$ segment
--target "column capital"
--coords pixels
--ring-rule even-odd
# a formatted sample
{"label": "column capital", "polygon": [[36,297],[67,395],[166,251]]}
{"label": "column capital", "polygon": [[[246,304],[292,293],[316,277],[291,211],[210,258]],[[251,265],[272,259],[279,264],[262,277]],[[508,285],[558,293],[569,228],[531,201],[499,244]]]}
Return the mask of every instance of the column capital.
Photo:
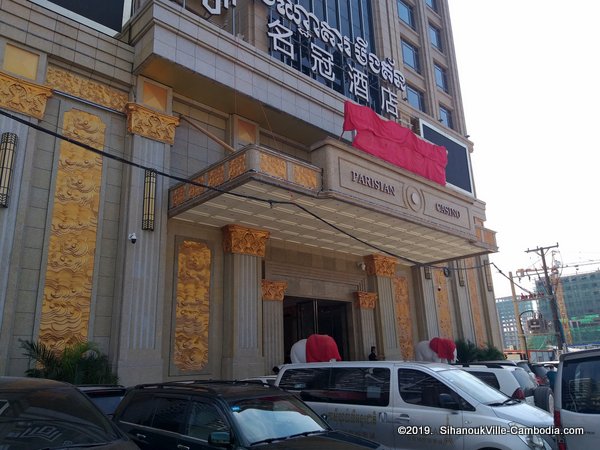
{"label": "column capital", "polygon": [[261,280],[262,286],[262,297],[263,301],[283,301],[285,295],[285,291],[288,285],[288,283],[284,281],[272,281],[263,279]]}
{"label": "column capital", "polygon": [[135,134],[154,140],[172,145],[174,144],[175,129],[179,124],[179,118],[165,114],[151,109],[139,104],[129,102],[126,106],[128,132]]}
{"label": "column capital", "polygon": [[222,227],[223,235],[223,248],[224,252],[250,255],[264,257],[266,249],[266,243],[271,233],[267,231],[245,227],[233,224]]}
{"label": "column capital", "polygon": [[367,274],[370,275],[390,277],[390,278],[395,276],[395,272],[397,261],[397,259],[392,257],[374,254],[372,255],[368,255],[363,257],[363,261],[365,262]]}
{"label": "column capital", "polygon": [[359,309],[374,309],[378,298],[378,295],[375,293],[360,291],[355,292],[356,300],[356,304]]}

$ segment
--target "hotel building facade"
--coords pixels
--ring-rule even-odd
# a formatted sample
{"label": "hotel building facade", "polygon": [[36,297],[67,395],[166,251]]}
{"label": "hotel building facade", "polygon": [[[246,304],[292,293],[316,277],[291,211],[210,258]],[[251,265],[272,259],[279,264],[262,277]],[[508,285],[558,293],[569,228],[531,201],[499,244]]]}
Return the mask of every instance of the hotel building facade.
{"label": "hotel building facade", "polygon": [[[95,342],[108,355],[123,384],[192,378],[239,378],[270,373],[273,366],[286,362],[292,343],[315,332],[334,337],[343,359],[365,359],[374,344],[381,359],[411,359],[416,342],[437,336],[502,347],[487,254],[497,251],[495,233],[485,227],[485,203],[477,198],[470,161],[472,143],[467,139],[447,0],[150,0],[97,2],[102,8],[64,0],[0,0],[0,291],[0,375],[23,375],[30,364],[19,343],[23,340],[40,341],[58,350],[77,341]],[[353,131],[343,131],[345,102],[365,106],[447,151],[446,181],[443,185],[353,147]]]}

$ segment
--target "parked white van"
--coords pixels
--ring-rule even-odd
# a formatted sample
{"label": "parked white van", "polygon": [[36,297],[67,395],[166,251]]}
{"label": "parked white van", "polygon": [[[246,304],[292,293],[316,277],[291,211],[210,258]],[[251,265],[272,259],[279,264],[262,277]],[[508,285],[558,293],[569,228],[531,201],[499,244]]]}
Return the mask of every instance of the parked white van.
{"label": "parked white van", "polygon": [[390,448],[420,450],[460,449],[465,450],[513,450],[550,449],[553,418],[548,412],[511,398],[457,367],[439,363],[388,361],[358,361],[350,362],[309,363],[283,365],[274,384],[282,388],[295,392],[317,412],[325,416],[332,427],[374,440]]}
{"label": "parked white van", "polygon": [[593,349],[566,353],[561,355],[554,385],[555,403],[554,417],[556,426],[564,431],[559,435],[558,444],[559,450],[600,449],[600,349]]}

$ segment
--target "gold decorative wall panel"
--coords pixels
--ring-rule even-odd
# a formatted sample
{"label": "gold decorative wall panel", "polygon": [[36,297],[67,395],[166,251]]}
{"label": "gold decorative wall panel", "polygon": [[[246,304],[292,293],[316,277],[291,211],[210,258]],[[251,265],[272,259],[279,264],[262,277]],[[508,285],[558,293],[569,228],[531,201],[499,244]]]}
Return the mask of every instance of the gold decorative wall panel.
{"label": "gold decorative wall panel", "polygon": [[355,292],[356,298],[356,304],[358,308],[363,309],[373,309],[375,308],[378,297],[376,293],[360,291]]}
{"label": "gold decorative wall panel", "polygon": [[190,184],[188,186],[188,195],[192,198],[203,193],[206,189],[205,187],[206,183],[204,175],[197,177],[193,179],[194,182],[199,184],[203,186],[201,186]]}
{"label": "gold decorative wall panel", "polygon": [[[88,333],[97,232],[102,171],[102,158],[69,142],[62,141],[56,178],[56,188],[48,250],[48,259],[45,280],[39,336],[40,340],[54,349],[61,349],[74,343],[88,340]],[[103,149],[106,125],[96,116],[77,110],[72,110],[64,114],[63,133],[69,137],[99,149]]]}
{"label": "gold decorative wall panel", "polygon": [[210,302],[211,251],[205,244],[193,241],[183,241],[179,246],[177,252],[177,272],[174,351],[173,359],[176,367],[182,371],[199,371],[208,363]]}
{"label": "gold decorative wall panel", "polygon": [[370,255],[363,257],[363,259],[366,265],[366,270],[368,275],[372,275],[390,277],[394,277],[395,275],[396,266],[397,262],[396,258],[380,255]]}
{"label": "gold decorative wall panel", "polygon": [[283,301],[285,296],[285,291],[287,287],[288,283],[284,281],[272,281],[261,279],[262,287],[262,299],[269,301]]}
{"label": "gold decorative wall panel", "polygon": [[394,277],[393,281],[395,309],[397,329],[399,334],[399,347],[401,348],[402,356],[405,360],[414,359],[413,328],[409,295],[408,282],[405,277]]}
{"label": "gold decorative wall panel", "polygon": [[52,96],[51,88],[17,78],[0,71],[0,107],[1,107],[39,119],[43,118],[48,97]]}
{"label": "gold decorative wall panel", "polygon": [[448,295],[448,284],[446,276],[444,274],[443,270],[439,269],[434,269],[433,274],[434,280],[434,284],[436,287],[435,294],[438,323],[438,327],[440,331],[440,337],[454,340],[450,307]]}
{"label": "gold decorative wall panel", "polygon": [[223,234],[223,248],[224,252],[229,253],[245,254],[254,256],[265,257],[266,243],[270,235],[268,231],[261,230],[244,227],[237,225],[228,225],[222,228]]}
{"label": "gold decorative wall panel", "polygon": [[260,171],[270,175],[276,177],[283,179],[287,179],[286,161],[283,159],[276,156],[264,153],[260,153]]}
{"label": "gold decorative wall panel", "polygon": [[207,184],[210,186],[218,186],[224,183],[225,179],[225,170],[223,165],[220,165],[208,172],[207,177]]}
{"label": "gold decorative wall panel", "polygon": [[310,189],[316,189],[318,185],[317,174],[315,171],[300,165],[293,165],[294,182]]}
{"label": "gold decorative wall panel", "polygon": [[132,103],[127,103],[126,107],[128,131],[135,134],[154,140],[173,145],[174,141],[175,131],[180,122],[178,118],[157,112],[138,104]]}
{"label": "gold decorative wall panel", "polygon": [[[479,286],[477,274],[477,269],[467,269],[467,276],[471,309],[471,313],[473,318],[473,323],[476,340],[476,345],[485,345],[486,337],[482,321],[482,317],[483,311],[480,303]],[[474,258],[470,258],[466,261],[467,267],[475,267],[477,262]]]}
{"label": "gold decorative wall panel", "polygon": [[101,83],[90,80],[54,66],[49,66],[46,75],[46,82],[52,89],[60,91],[118,111],[124,111],[128,101],[128,94]]}
{"label": "gold decorative wall panel", "polygon": [[233,159],[229,163],[229,179],[231,179],[241,175],[246,171],[246,156],[247,155],[243,154]]}

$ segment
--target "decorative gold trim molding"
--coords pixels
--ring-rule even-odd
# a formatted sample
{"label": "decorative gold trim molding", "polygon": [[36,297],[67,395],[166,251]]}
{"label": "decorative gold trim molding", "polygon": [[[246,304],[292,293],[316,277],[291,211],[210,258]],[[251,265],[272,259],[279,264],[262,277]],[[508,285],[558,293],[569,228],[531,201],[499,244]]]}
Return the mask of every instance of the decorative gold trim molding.
{"label": "decorative gold trim molding", "polygon": [[244,227],[233,224],[222,227],[223,235],[223,250],[227,253],[247,254],[255,256],[264,257],[266,250],[266,243],[270,235],[268,231]]}
{"label": "decorative gold trim molding", "polygon": [[356,299],[356,306],[361,309],[374,309],[376,305],[378,299],[378,295],[375,293],[360,291],[355,291]]}
{"label": "decorative gold trim molding", "polygon": [[49,87],[37,84],[32,82],[17,78],[0,71],[0,107],[1,107],[39,119],[43,119],[48,98],[52,96],[52,92]]}
{"label": "decorative gold trim molding", "polygon": [[262,299],[265,301],[283,301],[285,296],[285,291],[288,285],[288,283],[284,281],[273,281],[261,279],[262,295]]}
{"label": "decorative gold trim molding", "polygon": [[382,276],[387,277],[394,277],[396,268],[397,260],[396,258],[380,255],[375,254],[363,257],[363,261],[365,262],[366,266],[366,271],[368,275]]}
{"label": "decorative gold trim molding", "polygon": [[434,269],[433,273],[434,277],[434,285],[437,286],[435,297],[438,322],[438,326],[440,331],[439,337],[455,340],[454,338],[448,291],[448,281],[442,269]]}
{"label": "decorative gold trim molding", "polygon": [[[39,335],[40,340],[54,349],[62,349],[70,345],[88,340],[95,259],[102,173],[102,158],[66,141],[61,141],[48,252]],[[106,125],[96,116],[76,109],[65,112],[63,122],[64,134],[99,149],[104,145]]]}
{"label": "decorative gold trim molding", "polygon": [[124,111],[128,101],[128,94],[98,82],[90,80],[54,66],[49,66],[46,75],[46,82],[51,88],[100,105],[119,111]]}
{"label": "decorative gold trim molding", "polygon": [[287,173],[286,162],[284,159],[277,156],[265,153],[260,153],[260,170],[264,173],[282,179],[287,179]]}
{"label": "decorative gold trim molding", "polygon": [[294,182],[300,185],[309,189],[316,189],[318,185],[317,174],[316,172],[306,167],[295,164],[293,166],[293,170]]}
{"label": "decorative gold trim molding", "polygon": [[178,369],[185,372],[198,371],[204,368],[208,362],[209,346],[210,298],[211,252],[207,245],[199,242],[191,241],[183,241],[177,248],[177,281],[173,361]]}
{"label": "decorative gold trim molding", "polygon": [[127,103],[126,107],[128,132],[145,137],[146,138],[173,145],[174,141],[175,131],[180,122],[179,118],[157,112],[142,105],[134,103]]}

